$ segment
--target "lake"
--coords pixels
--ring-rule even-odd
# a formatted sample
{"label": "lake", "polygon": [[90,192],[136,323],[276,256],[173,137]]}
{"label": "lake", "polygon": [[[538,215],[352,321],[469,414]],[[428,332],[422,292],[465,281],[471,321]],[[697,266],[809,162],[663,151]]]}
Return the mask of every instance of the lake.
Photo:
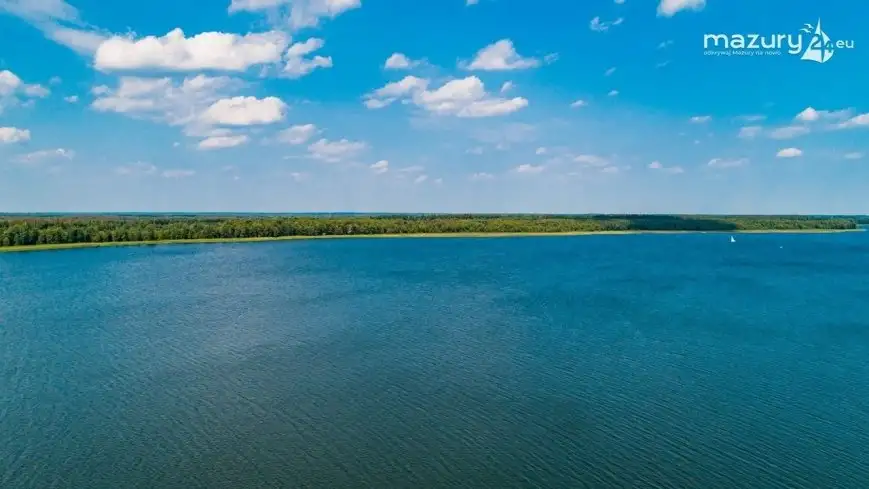
{"label": "lake", "polygon": [[233,488],[491,488],[866,489],[869,480],[869,233],[739,235],[735,244],[722,234],[488,238],[366,239],[88,249],[53,252],[0,254],[0,487],[6,489]]}

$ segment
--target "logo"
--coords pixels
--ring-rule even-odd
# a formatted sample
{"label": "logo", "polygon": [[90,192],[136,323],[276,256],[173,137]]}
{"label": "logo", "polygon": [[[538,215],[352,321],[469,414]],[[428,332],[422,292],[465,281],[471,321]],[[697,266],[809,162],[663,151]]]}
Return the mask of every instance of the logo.
{"label": "logo", "polygon": [[854,40],[839,40],[833,41],[821,27],[821,19],[815,24],[806,24],[797,34],[773,34],[769,35],[753,34],[704,34],[703,38],[704,48],[704,55],[711,56],[778,56],[784,53],[800,56],[801,60],[819,63],[827,63],[837,51],[853,49],[855,45]]}

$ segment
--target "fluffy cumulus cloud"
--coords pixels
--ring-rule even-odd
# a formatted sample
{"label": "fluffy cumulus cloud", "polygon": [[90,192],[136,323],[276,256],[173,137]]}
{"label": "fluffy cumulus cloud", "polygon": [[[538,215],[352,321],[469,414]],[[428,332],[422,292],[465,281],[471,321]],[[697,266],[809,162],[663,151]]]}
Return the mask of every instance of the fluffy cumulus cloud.
{"label": "fluffy cumulus cloud", "polygon": [[707,0],[660,0],[657,10],[658,15],[661,16],[670,17],[683,10],[702,10],[705,6]]}
{"label": "fluffy cumulus cloud", "polygon": [[227,77],[210,77],[203,74],[177,81],[167,78],[121,77],[115,89],[104,85],[93,87],[92,92],[96,97],[91,106],[95,111],[120,113],[130,117],[147,119],[166,123],[174,126],[195,124],[200,120],[203,112],[215,103],[239,89],[243,84],[237,80]]}
{"label": "fluffy cumulus cloud", "polygon": [[696,124],[700,124],[708,122],[711,120],[711,116],[705,115],[701,116],[695,116],[690,118],[690,122]]}
{"label": "fluffy cumulus cloud", "polygon": [[49,95],[50,91],[42,85],[25,83],[18,75],[8,70],[4,70],[0,72],[0,112],[1,114],[6,106],[18,104],[23,99],[43,98]]}
{"label": "fluffy cumulus cloud", "polygon": [[0,127],[0,144],[10,144],[29,141],[31,138],[31,131],[24,129],[20,129],[16,127]]}
{"label": "fluffy cumulus cloud", "polygon": [[850,118],[836,125],[836,128],[840,129],[861,128],[869,128],[869,113],[864,113]]}
{"label": "fluffy cumulus cloud", "polygon": [[390,70],[399,70],[410,69],[420,65],[423,61],[416,60],[412,60],[402,53],[395,52],[386,61],[383,68]]}
{"label": "fluffy cumulus cloud", "polygon": [[243,71],[255,65],[275,63],[279,61],[289,42],[289,38],[283,33],[276,31],[243,35],[218,32],[206,32],[189,37],[180,29],[175,29],[161,37],[149,36],[139,39],[117,36],[111,38],[100,43],[94,56],[94,66],[102,71],[153,69],[176,71],[210,70]]}
{"label": "fluffy cumulus cloud", "polygon": [[389,172],[389,162],[386,160],[380,160],[369,166],[372,171],[377,174],[383,174]]}
{"label": "fluffy cumulus cloud", "polygon": [[824,110],[817,110],[812,107],[808,107],[797,115],[795,119],[801,122],[815,122],[823,120],[841,120],[850,117],[853,113],[853,109],[845,109],[832,111]]}
{"label": "fluffy cumulus cloud", "polygon": [[391,83],[373,92],[366,97],[366,106],[373,109],[382,108],[400,99],[406,100],[431,113],[439,115],[449,115],[466,118],[476,118],[506,115],[527,107],[528,101],[521,97],[505,98],[492,95],[486,92],[483,82],[475,76],[450,81],[435,89],[429,89],[429,80],[409,76],[398,82]]}
{"label": "fluffy cumulus cloud", "polygon": [[802,150],[795,148],[786,148],[779,151],[776,155],[776,157],[781,158],[794,158],[802,156],[803,154]]}
{"label": "fluffy cumulus cloud", "polygon": [[222,126],[241,127],[271,124],[282,121],[288,109],[287,104],[275,97],[232,96],[245,85],[238,80],[227,77],[213,77],[198,75],[177,80],[162,78],[120,77],[117,87],[99,86],[93,88],[92,93],[97,97],[91,105],[95,111],[119,113],[132,118],[149,120],[183,128],[186,136],[203,138],[198,145],[199,149],[218,149],[238,146],[248,143],[248,135],[236,134]]}
{"label": "fluffy cumulus cloud", "polygon": [[311,157],[326,162],[335,163],[345,161],[354,158],[367,149],[368,145],[364,142],[358,141],[350,141],[346,139],[331,141],[324,138],[313,143],[308,147],[308,151]]}
{"label": "fluffy cumulus cloud", "polygon": [[358,8],[362,6],[361,0],[232,0],[229,9],[230,13],[242,11],[280,13],[287,24],[293,30],[319,26],[322,19],[332,19],[345,12]]}
{"label": "fluffy cumulus cloud", "polygon": [[299,145],[304,144],[310,140],[318,131],[317,127],[313,124],[306,124],[302,125],[295,125],[283,130],[278,133],[278,140],[291,145]]}
{"label": "fluffy cumulus cloud", "polygon": [[283,120],[288,108],[286,104],[276,97],[268,97],[261,99],[250,96],[240,96],[231,98],[218,100],[205,110],[201,116],[201,120],[208,125],[246,126],[272,124]]}
{"label": "fluffy cumulus cloud", "polygon": [[309,74],[317,68],[331,68],[333,65],[332,58],[318,55],[313,56],[309,56],[314,52],[322,48],[324,44],[324,40],[317,38],[311,38],[305,41],[293,44],[287,51],[283,74],[289,78],[299,78]]}
{"label": "fluffy cumulus cloud", "polygon": [[537,67],[541,65],[541,60],[534,58],[526,58],[519,55],[515,49],[512,41],[508,39],[502,39],[478,51],[475,57],[466,67],[468,70],[497,71],[517,70],[533,68]]}

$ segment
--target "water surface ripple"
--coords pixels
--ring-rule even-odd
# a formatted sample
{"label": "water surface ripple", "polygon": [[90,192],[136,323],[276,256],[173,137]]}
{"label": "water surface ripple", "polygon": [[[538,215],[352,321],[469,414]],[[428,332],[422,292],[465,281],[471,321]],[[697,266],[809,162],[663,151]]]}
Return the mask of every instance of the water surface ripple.
{"label": "water surface ripple", "polygon": [[742,235],[735,244],[716,234],[400,240],[376,239],[99,249],[0,255],[0,489],[227,488],[483,488],[866,489],[869,485],[869,294],[869,234],[847,233],[824,235]]}

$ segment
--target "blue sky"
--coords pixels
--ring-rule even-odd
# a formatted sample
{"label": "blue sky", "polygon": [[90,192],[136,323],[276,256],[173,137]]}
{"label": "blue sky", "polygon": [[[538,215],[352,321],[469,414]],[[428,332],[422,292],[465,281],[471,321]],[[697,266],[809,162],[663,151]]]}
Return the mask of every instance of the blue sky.
{"label": "blue sky", "polygon": [[[851,2],[708,0],[467,0],[169,0],[110,2],[99,0],[0,0],[0,211],[264,211],[784,213],[869,213],[869,48],[865,26],[869,6]],[[802,26],[820,21],[831,41],[853,41],[853,48],[836,48],[828,61],[819,64],[785,52],[760,56],[705,54],[703,34],[799,34]]]}

